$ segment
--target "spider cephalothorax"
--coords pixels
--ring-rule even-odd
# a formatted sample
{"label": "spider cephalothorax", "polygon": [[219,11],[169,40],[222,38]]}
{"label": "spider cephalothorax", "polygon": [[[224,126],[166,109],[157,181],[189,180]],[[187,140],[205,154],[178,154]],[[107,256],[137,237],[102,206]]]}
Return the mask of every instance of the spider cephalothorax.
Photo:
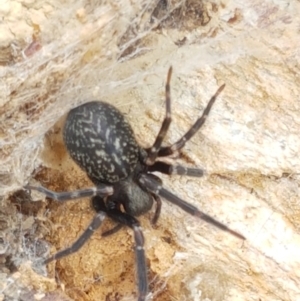
{"label": "spider cephalothorax", "polygon": [[156,208],[152,223],[156,223],[159,217],[161,208],[161,197],[178,206],[187,212],[241,239],[246,239],[242,235],[234,231],[180,198],[164,188],[160,179],[151,173],[155,171],[170,175],[174,174],[198,177],[203,176],[203,170],[196,168],[190,168],[179,165],[171,165],[162,161],[162,157],[167,157],[181,150],[187,141],[191,139],[204,123],[215,100],[226,85],[221,86],[210,100],[202,115],[187,132],[184,136],[171,146],[161,146],[171,122],[170,80],[173,68],[169,68],[166,86],[166,115],[153,146],[147,149],[140,147],[136,141],[131,127],[120,111],[113,106],[104,102],[94,101],[83,104],[71,110],[68,114],[64,129],[64,141],[67,149],[74,161],[84,170],[95,185],[95,187],[71,192],[56,193],[43,187],[26,186],[27,189],[37,190],[58,201],[87,197],[92,197],[92,204],[96,212],[95,216],[89,226],[72,246],[53,255],[45,261],[46,264],[75,252],[87,241],[96,229],[100,227],[106,216],[118,223],[116,227],[104,233],[106,236],[117,231],[123,226],[128,226],[134,230],[135,250],[137,267],[138,301],[145,301],[148,291],[147,270],[144,249],[144,240],[139,221],[135,217],[150,210],[154,200],[156,204]]}

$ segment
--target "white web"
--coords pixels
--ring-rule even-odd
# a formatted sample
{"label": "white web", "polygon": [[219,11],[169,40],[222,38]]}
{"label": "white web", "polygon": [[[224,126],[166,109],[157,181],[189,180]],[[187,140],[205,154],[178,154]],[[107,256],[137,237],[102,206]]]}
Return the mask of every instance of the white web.
{"label": "white web", "polygon": [[[212,300],[222,300],[222,293],[216,291],[219,284],[224,294],[224,300],[275,300],[276,295],[278,299],[293,300],[299,299],[299,274],[287,275],[300,268],[296,255],[298,244],[299,149],[299,86],[298,72],[299,60],[298,18],[299,6],[296,2],[276,1],[154,1],[88,1],[64,2],[52,0],[47,2],[15,1],[0,3],[0,15],[4,21],[0,28],[0,172],[1,220],[9,220],[1,235],[2,253],[32,260],[39,256],[28,252],[22,238],[26,217],[21,218],[17,211],[9,214],[10,203],[8,196],[28,183],[40,166],[59,169],[48,162],[51,155],[47,140],[53,132],[53,127],[70,108],[88,100],[97,99],[113,103],[124,112],[135,130],[138,141],[143,145],[151,143],[157,132],[164,114],[164,85],[168,67],[173,64],[174,72],[171,84],[173,122],[168,139],[175,142],[195,120],[219,85],[225,82],[226,88],[215,105],[204,129],[187,145],[188,163],[206,167],[209,176],[199,181],[184,178],[164,179],[165,186],[220,220],[245,234],[251,247],[241,247],[239,243],[164,202],[159,234],[147,226],[147,219],[142,219],[147,238],[147,248],[151,269],[159,279],[157,288],[151,293],[158,299],[161,288],[166,288],[173,300],[182,290],[187,299],[202,300],[202,284],[217,288],[206,295]],[[7,277],[0,289],[9,300],[14,300],[16,291],[26,283],[5,270]],[[170,245],[161,241],[168,229],[175,238]],[[188,255],[183,259],[175,255],[176,247],[184,248]],[[30,269],[26,264],[23,269],[27,274]],[[199,7],[203,8],[203,15],[199,14]],[[216,281],[211,280],[216,270]],[[201,278],[209,274],[206,282]],[[284,279],[281,285],[276,279]]]}

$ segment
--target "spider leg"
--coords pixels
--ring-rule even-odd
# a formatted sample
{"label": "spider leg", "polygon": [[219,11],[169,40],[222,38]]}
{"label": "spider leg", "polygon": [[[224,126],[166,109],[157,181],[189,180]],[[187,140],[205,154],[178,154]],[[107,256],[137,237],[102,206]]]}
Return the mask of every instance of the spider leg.
{"label": "spider leg", "polygon": [[148,156],[146,160],[146,165],[150,165],[154,164],[156,158],[161,147],[161,145],[165,137],[170,125],[171,121],[171,108],[170,87],[170,83],[172,72],[172,67],[170,67],[168,72],[166,86],[165,85],[166,103],[166,115],[159,132],[153,145],[148,151]]}
{"label": "spider leg", "polygon": [[[120,224],[125,225],[133,229],[133,232],[135,244],[135,250],[137,270],[138,290],[138,301],[145,301],[148,290],[147,268],[145,255],[144,248],[144,238],[143,233],[138,220],[132,216],[128,214],[123,212],[116,208],[112,208],[112,206],[108,206],[111,208],[107,208],[107,215],[115,221]],[[112,205],[114,204],[109,204]]]}
{"label": "spider leg", "polygon": [[155,226],[160,216],[162,204],[162,202],[160,198],[160,197],[155,194],[151,193],[151,194],[156,202],[156,207],[154,215],[151,221],[152,226]]}
{"label": "spider leg", "polygon": [[209,223],[222,230],[230,233],[238,238],[245,240],[246,238],[242,235],[235,231],[231,229],[222,223],[201,211],[196,207],[183,200],[169,191],[162,187],[162,185],[152,177],[150,177],[146,174],[142,174],[139,179],[140,184],[144,186],[147,190],[164,198],[182,209],[188,213],[197,217]]}
{"label": "spider leg", "polygon": [[107,214],[104,212],[98,212],[88,227],[74,243],[69,247],[56,253],[44,261],[44,264],[47,264],[54,260],[57,260],[74,253],[78,251],[85,243],[91,236],[94,232],[96,230],[100,227]]}
{"label": "spider leg", "polygon": [[80,198],[96,196],[97,195],[103,197],[105,197],[112,194],[113,192],[113,187],[102,184],[100,184],[96,187],[95,187],[69,192],[55,192],[48,189],[42,186],[36,186],[26,185],[24,188],[30,191],[30,190],[34,190],[40,192],[44,194],[48,197],[61,202]]}
{"label": "spider leg", "polygon": [[[100,212],[102,211],[107,212],[107,209],[105,204],[105,200],[100,197],[93,197],[91,201],[91,205],[96,212]],[[113,227],[113,228],[106,231],[101,234],[102,237],[106,237],[116,233],[117,232],[125,225],[121,224],[117,224],[117,225]],[[121,208],[119,203],[113,203],[113,207],[116,208],[120,209]]]}
{"label": "spider leg", "polygon": [[[151,223],[153,227],[155,227],[158,220],[160,216],[162,204],[162,202],[159,196],[153,193],[151,193],[151,195],[154,199],[156,203],[156,207],[155,210],[154,215],[151,220]],[[148,174],[149,177],[154,178],[155,182],[156,181],[162,185],[162,180],[157,176],[153,174]],[[156,164],[155,162],[154,166]]]}
{"label": "spider leg", "polygon": [[193,177],[202,177],[205,173],[202,169],[196,168],[185,167],[181,165],[172,165],[164,162],[158,161],[153,164],[153,165],[148,167],[148,171],[152,172],[157,171],[166,174],[170,175],[174,174],[179,175],[185,175]]}
{"label": "spider leg", "polygon": [[160,148],[158,152],[157,156],[160,157],[168,156],[178,151],[184,147],[187,141],[189,141],[202,126],[205,122],[210,111],[216,99],[225,87],[225,83],[223,85],[219,87],[215,94],[212,97],[208,103],[201,117],[199,117],[192,127],[187,131],[185,135],[181,137],[178,141],[171,146],[165,147]]}
{"label": "spider leg", "polygon": [[116,226],[111,229],[110,229],[106,231],[101,234],[102,237],[106,237],[116,233],[124,227],[124,225],[122,224],[117,224]]}
{"label": "spider leg", "polygon": [[[151,223],[153,227],[155,227],[160,216],[162,204],[160,197],[152,193],[151,194],[154,199],[156,203],[156,208],[154,214],[154,215],[151,220]],[[122,224],[118,224],[114,227],[106,231],[101,234],[102,237],[106,237],[112,235],[116,233],[124,227],[124,225]]]}

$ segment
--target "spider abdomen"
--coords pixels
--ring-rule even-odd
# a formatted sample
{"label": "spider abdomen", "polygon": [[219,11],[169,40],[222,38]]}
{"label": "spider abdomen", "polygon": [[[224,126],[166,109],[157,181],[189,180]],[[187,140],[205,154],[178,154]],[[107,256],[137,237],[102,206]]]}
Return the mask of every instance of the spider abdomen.
{"label": "spider abdomen", "polygon": [[88,175],[92,181],[112,184],[120,181],[128,177],[134,170],[138,160],[139,148],[135,139],[132,128],[121,113],[113,106],[107,103],[98,101],[93,101],[81,105],[71,110],[68,114],[63,133],[65,144],[72,158]]}

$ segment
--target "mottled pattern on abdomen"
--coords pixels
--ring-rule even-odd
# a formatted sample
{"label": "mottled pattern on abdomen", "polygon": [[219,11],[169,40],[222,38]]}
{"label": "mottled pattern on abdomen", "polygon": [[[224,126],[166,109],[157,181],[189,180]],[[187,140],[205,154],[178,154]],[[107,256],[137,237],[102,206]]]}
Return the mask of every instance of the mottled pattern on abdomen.
{"label": "mottled pattern on abdomen", "polygon": [[136,166],[138,158],[139,148],[135,140],[133,132],[130,126],[121,113],[116,108],[109,104],[98,101],[93,101],[84,104],[71,110],[68,114],[63,133],[66,146],[71,156],[80,167],[85,171],[94,182],[113,183],[120,181],[126,178],[132,173]]}

